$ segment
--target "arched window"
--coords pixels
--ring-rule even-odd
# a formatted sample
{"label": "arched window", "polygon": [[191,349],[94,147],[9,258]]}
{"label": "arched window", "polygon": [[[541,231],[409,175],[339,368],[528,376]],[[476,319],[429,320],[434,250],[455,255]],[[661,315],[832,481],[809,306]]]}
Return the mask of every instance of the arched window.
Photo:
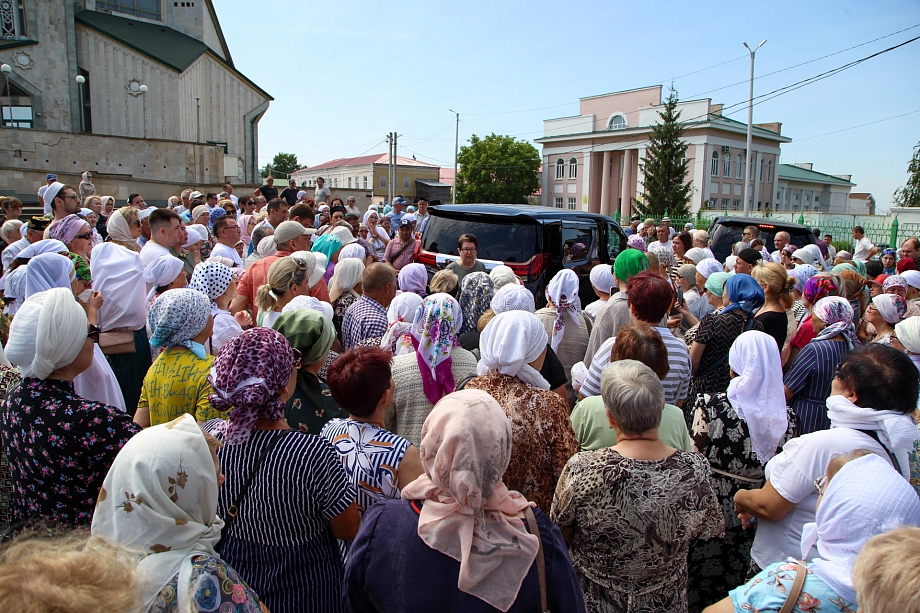
{"label": "arched window", "polygon": [[565,163],[564,159],[560,158],[556,160],[556,168],[555,179],[563,179],[564,177]]}
{"label": "arched window", "polygon": [[713,151],[712,155],[711,166],[711,176],[719,176],[719,155],[718,151]]}
{"label": "arched window", "polygon": [[772,160],[768,162],[767,169],[768,169],[767,176],[767,182],[772,184],[773,180],[773,164]]}
{"label": "arched window", "polygon": [[608,122],[607,130],[614,130],[625,129],[628,125],[626,118],[623,114],[618,113],[611,116]]}
{"label": "arched window", "polygon": [[761,159],[760,166],[759,177],[759,181],[761,182],[765,181],[764,180],[765,160]]}
{"label": "arched window", "polygon": [[577,158],[574,157],[569,160],[569,173],[568,178],[573,179],[577,178],[577,167],[578,163]]}
{"label": "arched window", "polygon": [[736,174],[735,179],[743,179],[743,158],[741,154],[736,155]]}
{"label": "arched window", "polygon": [[726,178],[731,178],[731,169],[732,157],[730,153],[729,153],[724,156],[723,165],[723,176]]}

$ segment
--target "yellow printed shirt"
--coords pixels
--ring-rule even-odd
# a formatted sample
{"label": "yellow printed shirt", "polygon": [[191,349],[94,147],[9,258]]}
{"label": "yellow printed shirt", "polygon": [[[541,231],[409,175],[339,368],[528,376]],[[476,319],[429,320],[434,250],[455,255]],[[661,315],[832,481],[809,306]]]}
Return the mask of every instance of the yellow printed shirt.
{"label": "yellow printed shirt", "polygon": [[189,349],[172,347],[162,352],[155,360],[145,376],[138,405],[149,407],[151,426],[166,423],[188,412],[201,422],[216,418],[226,418],[226,413],[220,412],[213,408],[208,398],[212,392],[212,388],[207,379],[214,357],[209,355],[204,359],[199,358]]}

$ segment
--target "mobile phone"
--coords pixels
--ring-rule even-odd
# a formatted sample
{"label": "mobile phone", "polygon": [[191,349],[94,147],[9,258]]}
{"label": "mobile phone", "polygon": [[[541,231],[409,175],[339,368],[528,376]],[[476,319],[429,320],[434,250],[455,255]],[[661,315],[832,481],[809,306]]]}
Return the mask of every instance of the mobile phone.
{"label": "mobile phone", "polygon": [[684,303],[683,288],[679,286],[675,289],[676,294],[676,298],[678,305],[683,306],[684,306]]}

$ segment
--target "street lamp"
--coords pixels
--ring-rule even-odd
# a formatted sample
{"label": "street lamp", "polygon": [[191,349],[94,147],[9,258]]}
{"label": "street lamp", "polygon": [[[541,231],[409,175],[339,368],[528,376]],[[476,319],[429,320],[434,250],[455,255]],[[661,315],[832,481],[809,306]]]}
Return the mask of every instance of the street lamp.
{"label": "street lamp", "polygon": [[749,98],[746,141],[746,153],[744,175],[744,216],[749,216],[751,207],[751,203],[749,197],[751,194],[750,175],[753,165],[751,158],[752,134],[752,115],[753,93],[754,69],[754,63],[756,51],[766,43],[766,38],[752,51],[746,42],[743,43],[745,47],[750,52],[750,65]]}
{"label": "street lamp", "polygon": [[85,77],[81,75],[77,75],[75,78],[76,82],[78,85],[78,89],[80,101],[80,112],[81,128],[81,132],[85,132],[84,102],[83,93],[83,86],[86,81]]}
{"label": "street lamp", "polygon": [[[11,92],[9,82],[9,75],[12,71],[12,67],[9,65],[4,63],[0,66],[0,70],[4,75],[6,82],[6,88],[8,96],[9,114],[10,126],[12,129],[12,107]],[[2,125],[2,121],[0,121],[0,125]]]}
{"label": "street lamp", "polygon": [[452,190],[452,204],[456,204],[456,194],[457,172],[458,148],[459,126],[459,113],[449,108],[449,112],[455,113],[456,117],[455,140],[454,174]]}
{"label": "street lamp", "polygon": [[142,83],[139,87],[139,91],[142,96],[143,112],[143,133],[145,140],[147,136],[146,117],[146,97],[145,95],[148,90],[147,86]]}

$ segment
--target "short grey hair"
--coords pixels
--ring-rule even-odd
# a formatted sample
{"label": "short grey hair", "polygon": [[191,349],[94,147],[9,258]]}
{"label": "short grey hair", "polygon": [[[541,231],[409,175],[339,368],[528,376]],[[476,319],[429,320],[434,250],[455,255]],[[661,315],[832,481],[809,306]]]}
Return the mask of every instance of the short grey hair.
{"label": "short grey hair", "polygon": [[21,239],[20,229],[23,224],[23,222],[17,219],[9,219],[0,226],[0,234],[10,244]]}
{"label": "short grey hair", "polygon": [[167,201],[169,209],[173,209],[177,207],[181,204],[181,199],[177,196],[170,196]]}
{"label": "short grey hair", "polygon": [[635,360],[619,360],[608,365],[601,374],[601,394],[605,407],[616,423],[618,429],[621,434],[640,434],[659,427],[665,402],[663,387],[657,376],[647,365]]}
{"label": "short grey hair", "polygon": [[776,233],[775,237],[782,237],[786,239],[784,240],[791,241],[791,236],[789,232],[783,231],[779,231],[781,232]]}
{"label": "short grey hair", "polygon": [[708,232],[704,230],[695,230],[692,235],[694,241],[701,241],[704,245],[708,244],[709,238]]}
{"label": "short grey hair", "polygon": [[264,226],[260,226],[254,229],[252,233],[251,240],[255,242],[256,246],[263,239],[268,236],[273,235],[273,231],[270,227]]}

